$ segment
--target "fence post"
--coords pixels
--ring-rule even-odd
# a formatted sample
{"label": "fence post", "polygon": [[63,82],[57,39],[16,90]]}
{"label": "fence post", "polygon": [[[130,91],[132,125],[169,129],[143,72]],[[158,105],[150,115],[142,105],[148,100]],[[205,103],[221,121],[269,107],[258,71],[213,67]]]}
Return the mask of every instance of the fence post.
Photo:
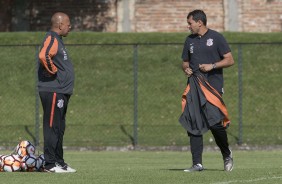
{"label": "fence post", "polygon": [[133,70],[134,84],[134,118],[133,133],[134,143],[133,141],[134,150],[137,147],[138,143],[138,44],[134,44],[136,45],[133,45]]}
{"label": "fence post", "polygon": [[243,101],[242,96],[243,91],[242,86],[243,85],[242,78],[242,66],[243,62],[242,57],[242,46],[240,43],[238,46],[238,96],[239,99],[238,104],[238,116],[239,130],[238,141],[238,145],[241,145],[243,141],[242,136],[243,136],[243,132],[242,111],[242,105]]}

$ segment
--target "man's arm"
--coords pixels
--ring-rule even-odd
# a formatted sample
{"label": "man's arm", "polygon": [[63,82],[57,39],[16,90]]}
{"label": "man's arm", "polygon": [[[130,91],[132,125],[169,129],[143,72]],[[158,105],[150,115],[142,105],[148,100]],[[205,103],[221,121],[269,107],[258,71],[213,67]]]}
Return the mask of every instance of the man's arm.
{"label": "man's arm", "polygon": [[50,74],[55,74],[57,72],[57,68],[54,64],[52,60],[52,57],[57,54],[58,48],[58,41],[54,38],[53,40],[50,35],[49,38],[48,36],[44,42],[43,47],[40,52],[39,54],[39,58],[41,63]]}
{"label": "man's arm", "polygon": [[189,61],[188,60],[184,60],[182,64],[182,68],[185,74],[189,77],[193,74],[192,70],[189,66]]}
{"label": "man's arm", "polygon": [[204,72],[208,72],[214,69],[221,68],[226,68],[232,66],[234,64],[234,60],[232,55],[231,52],[229,52],[223,55],[223,59],[220,61],[216,62],[212,64],[200,64],[199,66],[200,70]]}

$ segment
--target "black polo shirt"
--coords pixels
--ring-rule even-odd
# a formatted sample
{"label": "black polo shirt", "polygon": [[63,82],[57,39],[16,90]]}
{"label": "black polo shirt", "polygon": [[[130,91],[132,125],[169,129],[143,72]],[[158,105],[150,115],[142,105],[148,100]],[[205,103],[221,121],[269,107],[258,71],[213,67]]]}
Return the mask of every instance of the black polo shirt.
{"label": "black polo shirt", "polygon": [[[197,71],[199,68],[199,64],[210,64],[215,63],[223,59],[223,55],[231,51],[229,46],[224,37],[219,33],[213,30],[209,29],[203,36],[201,36],[194,34],[189,35],[186,39],[183,49],[182,56],[183,61],[188,60],[189,64],[193,71]],[[219,93],[223,93],[223,68],[215,69],[207,73],[203,73],[206,75],[209,82]]]}

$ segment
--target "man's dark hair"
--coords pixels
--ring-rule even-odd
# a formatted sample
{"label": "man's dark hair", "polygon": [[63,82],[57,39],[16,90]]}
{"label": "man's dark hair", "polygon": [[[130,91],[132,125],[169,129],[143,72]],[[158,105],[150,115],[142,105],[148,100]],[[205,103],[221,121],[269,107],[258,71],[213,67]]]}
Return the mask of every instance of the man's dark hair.
{"label": "man's dark hair", "polygon": [[187,16],[187,20],[191,15],[192,17],[192,19],[197,22],[197,21],[201,20],[206,27],[207,22],[206,13],[205,15],[204,11],[200,10],[193,10],[191,13],[190,11],[188,15]]}

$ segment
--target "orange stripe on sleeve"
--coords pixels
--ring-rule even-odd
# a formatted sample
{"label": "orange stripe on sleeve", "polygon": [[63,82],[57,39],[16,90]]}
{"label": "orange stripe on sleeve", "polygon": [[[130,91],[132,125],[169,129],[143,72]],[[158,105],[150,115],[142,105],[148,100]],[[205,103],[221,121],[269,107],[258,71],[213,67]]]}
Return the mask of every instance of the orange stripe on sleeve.
{"label": "orange stripe on sleeve", "polygon": [[52,60],[52,57],[57,54],[58,48],[58,42],[56,38],[51,36],[48,36],[44,42],[43,47],[40,52],[39,54],[39,58],[41,63],[50,74],[55,74],[57,72],[57,68],[54,64]]}

